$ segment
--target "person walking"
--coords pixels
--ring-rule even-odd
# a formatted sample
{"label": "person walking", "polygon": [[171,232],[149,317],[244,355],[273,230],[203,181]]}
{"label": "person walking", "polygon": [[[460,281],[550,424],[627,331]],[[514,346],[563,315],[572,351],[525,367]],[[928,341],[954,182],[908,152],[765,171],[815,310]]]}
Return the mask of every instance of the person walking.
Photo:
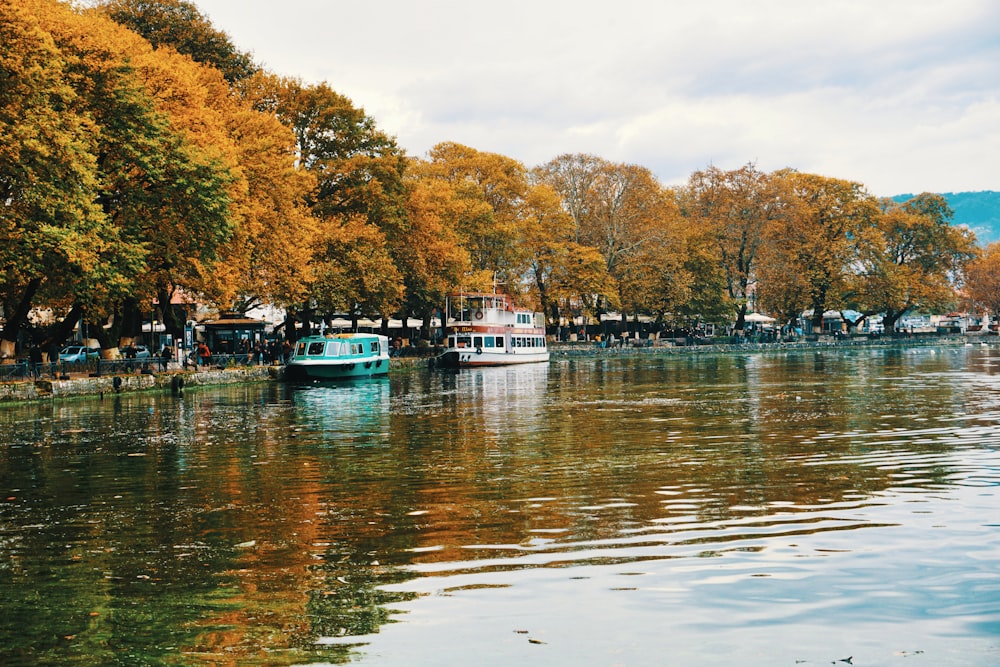
{"label": "person walking", "polygon": [[204,341],[201,341],[198,346],[198,354],[201,365],[206,366],[210,366],[211,356],[211,352],[210,350]]}
{"label": "person walking", "polygon": [[173,355],[173,351],[170,345],[164,344],[160,352],[160,366],[162,371],[166,372],[168,369],[169,360]]}

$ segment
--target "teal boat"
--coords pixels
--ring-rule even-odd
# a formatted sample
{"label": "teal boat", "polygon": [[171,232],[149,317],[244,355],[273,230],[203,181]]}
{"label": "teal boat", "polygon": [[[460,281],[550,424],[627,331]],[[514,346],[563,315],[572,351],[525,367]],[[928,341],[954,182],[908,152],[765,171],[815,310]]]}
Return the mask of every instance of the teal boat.
{"label": "teal boat", "polygon": [[353,333],[305,337],[297,341],[285,370],[285,378],[292,381],[315,380],[334,380],[373,377],[387,374],[389,370],[388,337],[376,334]]}

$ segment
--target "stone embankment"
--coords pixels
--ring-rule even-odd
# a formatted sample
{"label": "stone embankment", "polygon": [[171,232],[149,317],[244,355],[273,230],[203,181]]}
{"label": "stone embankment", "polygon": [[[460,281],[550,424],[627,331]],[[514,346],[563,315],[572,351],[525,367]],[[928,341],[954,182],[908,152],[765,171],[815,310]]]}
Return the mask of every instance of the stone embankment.
{"label": "stone embankment", "polygon": [[[177,370],[155,373],[108,374],[97,377],[83,373],[74,374],[64,379],[42,379],[0,383],[0,405],[7,403],[88,396],[108,395],[150,390],[157,390],[178,392],[186,387],[283,380],[284,366],[270,366],[255,366],[205,370]],[[428,359],[418,357],[392,358],[390,369],[396,370],[426,365]]]}
{"label": "stone embankment", "polygon": [[[715,343],[699,345],[673,345],[605,347],[592,343],[559,343],[549,346],[552,358],[565,357],[600,356],[678,355],[762,352],[780,352],[833,349],[875,348],[951,347],[969,344],[965,336],[927,336],[871,339],[865,338],[839,339],[824,337],[814,341],[798,340],[791,342],[744,343],[726,344]],[[1000,339],[993,337],[976,339],[979,344],[1000,344]]]}
{"label": "stone embankment", "polygon": [[240,383],[263,381],[277,378],[281,367],[250,366],[241,368],[112,375],[96,377],[80,375],[64,379],[46,379],[0,384],[0,403],[74,397],[75,396],[100,395],[160,389],[175,392],[187,387]]}

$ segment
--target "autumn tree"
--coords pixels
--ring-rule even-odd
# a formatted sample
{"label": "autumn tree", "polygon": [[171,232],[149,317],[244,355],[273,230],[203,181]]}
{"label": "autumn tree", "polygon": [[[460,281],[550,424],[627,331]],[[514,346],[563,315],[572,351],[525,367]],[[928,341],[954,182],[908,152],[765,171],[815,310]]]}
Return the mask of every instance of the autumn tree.
{"label": "autumn tree", "polygon": [[222,96],[212,105],[221,108],[227,131],[231,137],[245,187],[240,189],[234,205],[238,222],[230,239],[219,250],[220,258],[205,290],[215,301],[236,312],[244,313],[254,307],[270,303],[283,305],[304,303],[315,277],[312,270],[314,242],[321,234],[319,221],[308,206],[308,199],[315,186],[315,175],[298,165],[296,142],[292,131],[273,114],[257,110],[252,99]]}
{"label": "autumn tree", "polygon": [[654,258],[652,269],[655,279],[651,295],[651,310],[657,321],[675,326],[693,327],[703,323],[728,324],[731,320],[734,305],[727,292],[727,276],[724,265],[720,261],[716,235],[710,227],[692,224],[689,218],[677,216],[676,221],[670,228],[670,244]]}
{"label": "autumn tree", "polygon": [[[313,308],[340,302],[336,296],[325,291],[340,283],[330,278],[331,262],[337,262],[336,253],[348,246],[327,242],[345,229],[359,229],[360,218],[367,226],[357,240],[380,244],[370,249],[371,257],[386,252],[394,269],[366,277],[368,294],[397,294],[399,274],[395,266],[406,245],[405,188],[403,180],[407,161],[394,139],[378,129],[373,119],[344,96],[331,89],[327,84],[308,85],[299,80],[261,72],[241,84],[243,94],[257,111],[274,114],[294,134],[297,165],[309,173],[314,184],[304,199],[316,224],[319,253],[314,260],[326,268],[317,268],[315,279],[301,301],[285,303],[300,317],[309,317]],[[376,308],[365,315],[388,317],[387,304],[399,299],[353,298],[345,295],[345,303],[350,302],[352,315],[357,307]],[[384,281],[384,285],[374,289],[373,281]]]}
{"label": "autumn tree", "polygon": [[[220,246],[228,239],[235,224],[232,202],[243,185],[236,174],[231,140],[218,113],[210,105],[213,84],[217,96],[228,97],[228,87],[217,72],[196,64],[172,50],[154,50],[144,39],[97,12],[66,12],[50,20],[50,30],[68,60],[75,64],[69,75],[82,103],[97,124],[98,188],[95,199],[129,248],[143,251],[143,264],[133,264],[128,279],[115,293],[107,290],[107,281],[94,290],[77,289],[76,296],[94,322],[102,348],[114,350],[120,339],[137,333],[143,304],[158,296],[162,304],[176,285],[198,292],[211,272]],[[127,251],[112,255],[119,262],[128,257]],[[181,324],[174,324],[170,331],[179,336]]]}
{"label": "autumn tree", "polygon": [[[89,94],[86,78],[103,76],[77,45],[86,38],[87,29],[81,28],[77,16],[62,4],[45,0],[16,0],[0,7],[0,51],[2,84],[0,88],[0,128],[5,139],[0,150],[0,253],[7,318],[0,355],[10,356],[19,330],[37,297],[50,304],[68,304],[78,297],[95,304],[105,295],[121,296],[139,267],[145,249],[126,243],[102,204],[100,195],[108,189],[106,133]],[[125,89],[118,89],[124,99],[129,97]]]}
{"label": "autumn tree", "polygon": [[607,162],[595,156],[583,154],[564,154],[534,169],[532,173],[533,182],[548,186],[558,194],[566,219],[558,224],[538,227],[530,244],[533,248],[533,271],[537,283],[540,279],[539,295],[550,322],[554,323],[562,312],[577,313],[581,307],[591,315],[598,316],[599,304],[617,298],[616,284],[609,274],[606,260],[597,247],[582,242],[582,235],[597,203],[595,185]]}
{"label": "autumn tree", "polygon": [[592,183],[587,215],[582,219],[579,234],[581,242],[597,249],[604,258],[606,269],[615,289],[614,298],[607,306],[621,306],[623,323],[627,312],[639,312],[647,308],[650,302],[651,290],[658,280],[654,268],[663,265],[663,257],[677,249],[671,247],[673,235],[670,227],[679,223],[679,217],[675,200],[659,183],[648,169],[636,165],[604,163],[599,168]]}
{"label": "autumn tree", "polygon": [[458,144],[445,142],[432,148],[422,169],[425,176],[450,184],[463,208],[456,222],[460,239],[470,256],[473,271],[478,274],[468,277],[467,287],[487,290],[495,279],[505,284],[508,291],[516,293],[520,290],[522,277],[527,269],[528,254],[522,241],[521,224],[523,205],[528,188],[527,170],[520,162],[499,154],[484,152]]}
{"label": "autumn tree", "polygon": [[573,222],[572,240],[580,244],[581,240],[580,235],[596,204],[595,197],[595,185],[599,175],[609,164],[606,160],[589,154],[563,154],[538,167],[534,171],[536,180],[552,187],[560,196],[563,206]]}
{"label": "autumn tree", "polygon": [[451,184],[439,179],[423,177],[419,164],[408,172],[406,205],[407,243],[397,254],[397,262],[406,290],[402,314],[405,321],[412,313],[422,320],[423,338],[430,338],[430,323],[435,310],[443,303],[447,294],[462,285],[462,281],[471,271],[471,263],[468,252],[462,244],[458,232],[458,222],[465,208]]}
{"label": "autumn tree", "polygon": [[[821,332],[824,312],[831,305],[840,306],[857,253],[856,241],[865,228],[871,225],[878,212],[877,202],[859,183],[816,175],[786,171],[777,173],[776,177],[785,180],[790,198],[788,214],[777,226],[775,237],[785,246],[779,255],[783,266],[796,274],[795,281],[805,287],[806,305],[812,309],[811,327],[814,332]],[[776,271],[768,271],[770,277],[780,280],[784,276]],[[788,293],[785,288],[771,288],[771,294]]]}
{"label": "autumn tree", "polygon": [[787,243],[784,236],[786,224],[779,224],[768,229],[757,259],[755,300],[760,309],[773,315],[784,326],[790,326],[795,324],[810,304],[810,285],[807,280],[807,274],[801,270],[801,261],[800,248]]}
{"label": "autumn tree", "polygon": [[857,235],[858,256],[856,272],[850,278],[849,303],[867,317],[881,312],[886,332],[894,331],[896,321],[910,310],[945,310],[953,307],[956,302],[956,288],[964,266],[976,254],[975,237],[970,231],[950,225],[953,214],[942,196],[925,193],[899,204],[891,200],[882,200],[880,214],[873,216],[874,224],[861,229]]}
{"label": "autumn tree", "polygon": [[[209,243],[197,228],[188,228],[187,243],[173,243],[174,259],[160,263],[161,269],[156,278],[156,299],[169,332],[184,323],[171,321],[176,312],[167,306],[176,290],[195,291],[230,311],[244,312],[265,302],[284,304],[301,302],[312,279],[309,262],[315,222],[305,203],[315,184],[314,176],[297,165],[298,153],[294,135],[259,98],[271,102],[271,91],[250,81],[276,79],[249,66],[249,59],[241,54],[188,3],[127,1],[106,3],[104,10],[116,20],[138,31],[157,47],[153,56],[143,59],[152,63],[144,79],[175,126],[182,129],[203,149],[214,148],[228,165],[239,165],[239,178],[229,190],[232,232],[224,243]],[[239,82],[241,95],[236,95],[219,73],[230,82]],[[187,281],[179,268],[193,262],[189,268]],[[193,67],[189,57],[202,65]]]}
{"label": "autumn tree", "polygon": [[970,262],[967,267],[964,286],[966,301],[971,308],[984,312],[995,320],[1000,318],[1000,243],[991,243],[982,251],[980,255]]}
{"label": "autumn tree", "polygon": [[574,240],[575,232],[572,218],[563,207],[561,198],[549,185],[535,184],[527,189],[522,206],[520,228],[529,257],[527,275],[540,308],[550,325],[558,325],[561,318],[560,304],[577,295],[580,288],[599,286],[607,281],[604,266],[596,249],[581,245]]}
{"label": "autumn tree", "polygon": [[684,211],[694,225],[705,227],[717,248],[718,259],[724,272],[725,291],[735,308],[735,330],[742,332],[748,307],[756,281],[757,258],[770,227],[784,215],[786,209],[785,198],[781,196],[779,187],[782,181],[760,171],[751,163],[736,170],[724,171],[714,167],[692,173],[684,193]]}
{"label": "autumn tree", "polygon": [[330,220],[316,240],[317,247],[313,257],[315,280],[312,286],[313,306],[323,317],[328,318],[335,313],[346,313],[352,320],[352,328],[357,329],[359,317],[370,315],[387,316],[401,305],[403,294],[401,277],[391,257],[384,234],[375,226],[359,215],[352,215],[338,221]]}

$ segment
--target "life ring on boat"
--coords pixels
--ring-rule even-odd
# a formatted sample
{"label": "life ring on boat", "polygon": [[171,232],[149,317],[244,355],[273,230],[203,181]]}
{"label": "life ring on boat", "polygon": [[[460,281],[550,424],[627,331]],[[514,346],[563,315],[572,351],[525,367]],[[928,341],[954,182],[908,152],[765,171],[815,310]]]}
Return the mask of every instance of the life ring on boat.
{"label": "life ring on boat", "polygon": [[483,313],[481,310],[477,310],[475,314],[475,319],[479,320],[483,319]]}
{"label": "life ring on boat", "polygon": [[476,353],[477,355],[481,355],[483,351],[481,347],[477,347],[476,349]]}

